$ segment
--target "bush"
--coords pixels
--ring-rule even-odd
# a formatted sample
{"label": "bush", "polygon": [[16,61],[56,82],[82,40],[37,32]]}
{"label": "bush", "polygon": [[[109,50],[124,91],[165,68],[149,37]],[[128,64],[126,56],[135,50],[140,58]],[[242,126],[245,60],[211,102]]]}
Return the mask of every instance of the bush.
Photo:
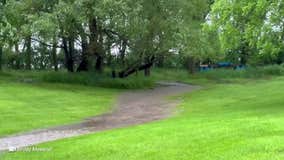
{"label": "bush", "polygon": [[263,67],[263,71],[262,69],[264,75],[273,75],[277,76],[284,75],[284,67],[280,65],[271,65],[273,66],[269,66]]}
{"label": "bush", "polygon": [[111,78],[109,75],[93,73],[67,73],[53,72],[49,72],[49,73],[42,75],[40,79],[41,81],[51,83],[58,83],[77,84],[101,87],[109,88],[126,89],[134,89],[149,88],[154,86],[154,82],[150,79],[140,76],[135,77],[135,76],[123,79],[116,78],[116,79]]}
{"label": "bush", "polygon": [[284,75],[284,66],[282,65],[270,65],[272,66],[258,67],[248,67],[247,69],[241,70],[223,69],[217,69],[206,72],[199,73],[199,76],[204,77],[215,80],[219,79],[238,78],[259,78],[269,76],[280,76]]}

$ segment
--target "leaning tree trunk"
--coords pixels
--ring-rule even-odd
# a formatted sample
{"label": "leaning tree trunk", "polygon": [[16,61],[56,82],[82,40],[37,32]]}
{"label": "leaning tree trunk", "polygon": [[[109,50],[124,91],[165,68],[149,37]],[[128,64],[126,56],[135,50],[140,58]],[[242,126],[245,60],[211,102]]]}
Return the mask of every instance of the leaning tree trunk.
{"label": "leaning tree trunk", "polygon": [[137,71],[141,71],[144,70],[145,76],[149,76],[150,74],[150,70],[153,65],[154,65],[155,57],[153,57],[148,61],[147,62],[147,63],[141,65],[141,64],[131,66],[128,68],[120,72],[119,73],[119,77],[121,78],[125,78],[135,73],[137,73]]}
{"label": "leaning tree trunk", "polygon": [[28,36],[26,39],[26,48],[27,46],[26,53],[26,68],[27,70],[31,70],[32,66],[31,62],[32,60],[32,48],[31,44],[32,46],[31,40],[31,36]]}

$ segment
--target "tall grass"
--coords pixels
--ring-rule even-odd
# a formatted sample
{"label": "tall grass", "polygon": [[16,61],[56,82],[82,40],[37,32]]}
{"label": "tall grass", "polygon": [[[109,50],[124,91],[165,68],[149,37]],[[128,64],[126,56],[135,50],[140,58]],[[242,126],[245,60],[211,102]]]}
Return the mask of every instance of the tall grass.
{"label": "tall grass", "polygon": [[245,69],[241,70],[225,69],[216,69],[204,72],[198,72],[194,74],[189,74],[186,70],[170,69],[164,70],[166,69],[155,69],[152,78],[153,79],[157,81],[158,80],[178,81],[183,82],[197,84],[214,83],[235,82],[241,80],[258,79],[271,77],[276,76],[284,76],[284,65],[270,65],[272,66],[256,67],[249,67]]}
{"label": "tall grass", "polygon": [[205,77],[211,79],[217,79],[236,78],[261,78],[271,76],[280,76],[284,75],[284,66],[278,65],[270,65],[272,66],[258,67],[249,67],[246,69],[240,70],[222,69],[211,70],[211,71],[199,73],[198,75],[202,77]]}
{"label": "tall grass", "polygon": [[154,86],[154,82],[150,79],[145,78],[141,76],[134,76],[124,79],[115,78],[115,79],[110,77],[109,75],[93,73],[61,73],[51,72],[41,76],[41,80],[45,82],[56,83],[60,83],[79,84],[88,85],[102,87],[108,88],[129,89],[135,89],[152,87]]}
{"label": "tall grass", "polygon": [[135,75],[129,77],[124,79],[117,78],[115,79],[111,78],[109,73],[100,74],[92,72],[90,73],[76,73],[58,72],[36,71],[30,72],[20,71],[12,71],[0,73],[1,80],[4,77],[14,80],[28,82],[34,81],[34,82],[57,83],[75,84],[92,86],[108,88],[125,89],[135,89],[150,88],[154,86],[156,81],[172,81],[188,83],[197,84],[218,83],[231,82],[235,82],[239,80],[258,79],[270,77],[275,76],[284,76],[284,65],[271,65],[273,66],[257,67],[249,67],[243,70],[223,69],[217,69],[205,72],[199,72],[193,75],[189,74],[186,70],[178,69],[164,69],[157,68],[153,69],[152,76],[150,77],[144,77],[142,73]]}
{"label": "tall grass", "polygon": [[92,72],[88,73],[71,73],[60,71],[61,72],[45,71],[6,71],[5,73],[1,74],[0,73],[0,78],[2,79],[10,77],[11,80],[19,82],[38,83],[36,82],[53,83],[58,83],[73,84],[91,86],[108,88],[123,89],[137,89],[150,88],[154,86],[154,80],[150,78],[146,78],[141,75],[136,76],[132,76],[124,79],[116,78],[115,79],[111,78],[110,74],[104,73],[106,74],[100,74]]}

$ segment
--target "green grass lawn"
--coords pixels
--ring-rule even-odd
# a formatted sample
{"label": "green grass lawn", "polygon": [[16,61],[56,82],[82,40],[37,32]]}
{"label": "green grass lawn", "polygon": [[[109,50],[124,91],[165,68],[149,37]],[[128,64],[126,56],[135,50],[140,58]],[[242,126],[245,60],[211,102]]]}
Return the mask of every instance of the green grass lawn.
{"label": "green grass lawn", "polygon": [[51,148],[51,152],[28,152],[6,153],[2,155],[2,160],[37,160],[41,159],[54,160],[76,160],[80,159],[87,160],[115,160],[119,159],[148,160],[237,160],[284,160],[284,78],[279,77],[266,80],[251,81],[241,84],[216,84],[194,93],[181,96],[184,100],[183,104],[179,107],[180,113],[175,117],[167,120],[139,126],[115,130],[48,143],[37,146],[43,148]]}
{"label": "green grass lawn", "polygon": [[29,84],[10,82],[6,79],[0,80],[0,137],[3,136],[20,132],[27,131],[34,129],[42,128],[80,121],[87,117],[97,115],[109,110],[115,98],[118,91],[110,89],[106,89],[73,85],[53,84]]}

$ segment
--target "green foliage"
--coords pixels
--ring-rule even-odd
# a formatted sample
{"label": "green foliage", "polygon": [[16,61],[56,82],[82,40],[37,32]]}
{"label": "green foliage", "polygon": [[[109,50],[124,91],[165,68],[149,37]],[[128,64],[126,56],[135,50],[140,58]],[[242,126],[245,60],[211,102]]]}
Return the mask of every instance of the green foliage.
{"label": "green foliage", "polygon": [[59,83],[74,84],[78,84],[92,86],[108,88],[127,89],[137,89],[153,87],[154,86],[154,82],[150,79],[145,78],[141,76],[134,76],[124,79],[114,79],[112,78],[108,75],[104,75],[93,73],[79,73],[75,74],[67,73],[62,73],[50,72],[52,73],[43,74],[40,78],[41,81],[51,83]]}
{"label": "green foliage", "polygon": [[110,72],[109,74],[105,73],[104,75],[93,72],[89,73],[78,73],[56,72],[45,72],[41,71],[35,72],[2,72],[2,78],[10,79],[13,81],[18,81],[22,82],[26,79],[30,79],[37,83],[53,83],[58,84],[81,85],[99,87],[107,88],[126,89],[137,89],[150,88],[154,87],[156,81],[174,81],[187,83],[194,84],[198,84],[225,83],[232,83],[240,81],[240,82],[252,79],[257,79],[270,78],[276,76],[284,76],[284,65],[270,65],[272,66],[254,67],[249,67],[244,70],[222,69],[217,69],[199,73],[193,74],[189,74],[188,71],[181,69],[166,69],[156,68],[154,69],[151,77],[145,77],[141,74],[135,75],[125,79],[114,79],[110,77]]}
{"label": "green foliage", "polygon": [[2,74],[4,79],[6,75],[7,77],[5,78],[10,78],[12,82],[13,81],[22,82],[26,80],[31,80],[35,83],[44,83],[61,84],[78,85],[82,85],[92,87],[114,88],[119,89],[137,89],[150,88],[154,86],[155,85],[155,81],[151,78],[146,78],[142,75],[132,76],[125,79],[115,79],[111,78],[110,74],[104,73],[106,74],[100,74],[92,72],[78,73],[56,72],[39,71],[33,72],[25,72],[11,71],[9,72],[3,72]]}
{"label": "green foliage", "polygon": [[279,65],[270,65],[272,66],[258,67],[248,67],[247,69],[243,70],[237,70],[219,69],[206,72],[202,73],[199,73],[198,76],[202,77],[215,81],[219,83],[223,83],[225,81],[229,82],[233,82],[239,79],[252,79],[267,78],[275,76],[284,76],[284,67]]}
{"label": "green foliage", "polygon": [[[223,0],[216,0],[212,7],[212,10],[209,15],[210,19],[210,28],[218,31],[223,52],[236,54],[246,62],[248,62],[254,65],[271,64],[279,63],[278,55],[282,53],[284,49],[283,41],[284,37],[284,33],[283,20],[284,16],[283,7],[284,5],[282,0],[271,1],[261,0],[257,1],[251,0],[235,0],[231,1]],[[279,62],[283,64],[283,61]]]}
{"label": "green foliage", "polygon": [[154,69],[153,73],[151,78],[156,81],[174,81],[186,83],[190,84],[203,85],[219,84],[228,83],[228,84],[235,83],[246,83],[247,81],[261,79],[269,79],[274,77],[283,76],[284,76],[284,65],[270,65],[272,66],[254,67],[248,67],[248,68],[244,70],[222,69],[217,69],[204,72],[197,73],[192,75],[187,72],[189,71],[178,69]]}
{"label": "green foliage", "polygon": [[[154,57],[157,59],[170,57],[170,55],[179,53],[186,54],[197,57],[203,57],[206,51],[209,47],[204,44],[208,40],[201,32],[201,25],[208,10],[208,0],[195,0],[191,1],[181,0],[172,1],[166,0],[152,1],[154,0],[139,0],[134,3],[130,0],[119,1],[115,0],[100,1],[96,0],[79,0],[73,1],[57,0],[47,1],[41,0],[37,1],[27,0],[20,1],[16,0],[9,0],[1,13],[1,17],[6,20],[6,27],[0,29],[1,31],[7,31],[9,36],[5,36],[5,48],[13,51],[13,46],[20,46],[25,48],[15,51],[15,54],[27,54],[29,58],[23,61],[29,65],[29,61],[33,61],[34,69],[43,68],[38,66],[45,55],[45,51],[35,49],[40,45],[44,45],[50,51],[52,47],[64,48],[66,66],[68,61],[72,61],[79,67],[80,61],[87,60],[92,64],[100,56],[104,58],[113,56],[110,54],[115,48],[119,50],[118,57],[124,55],[123,60],[119,58],[113,58],[112,63],[108,62],[108,66],[117,66],[114,64],[123,64],[122,67],[132,67],[132,65],[148,63]],[[51,64],[52,58],[50,57],[45,59]],[[27,45],[32,37],[32,46]],[[60,45],[52,46],[53,42]],[[92,66],[88,64],[90,71]],[[203,53],[203,56],[198,55]]]}

